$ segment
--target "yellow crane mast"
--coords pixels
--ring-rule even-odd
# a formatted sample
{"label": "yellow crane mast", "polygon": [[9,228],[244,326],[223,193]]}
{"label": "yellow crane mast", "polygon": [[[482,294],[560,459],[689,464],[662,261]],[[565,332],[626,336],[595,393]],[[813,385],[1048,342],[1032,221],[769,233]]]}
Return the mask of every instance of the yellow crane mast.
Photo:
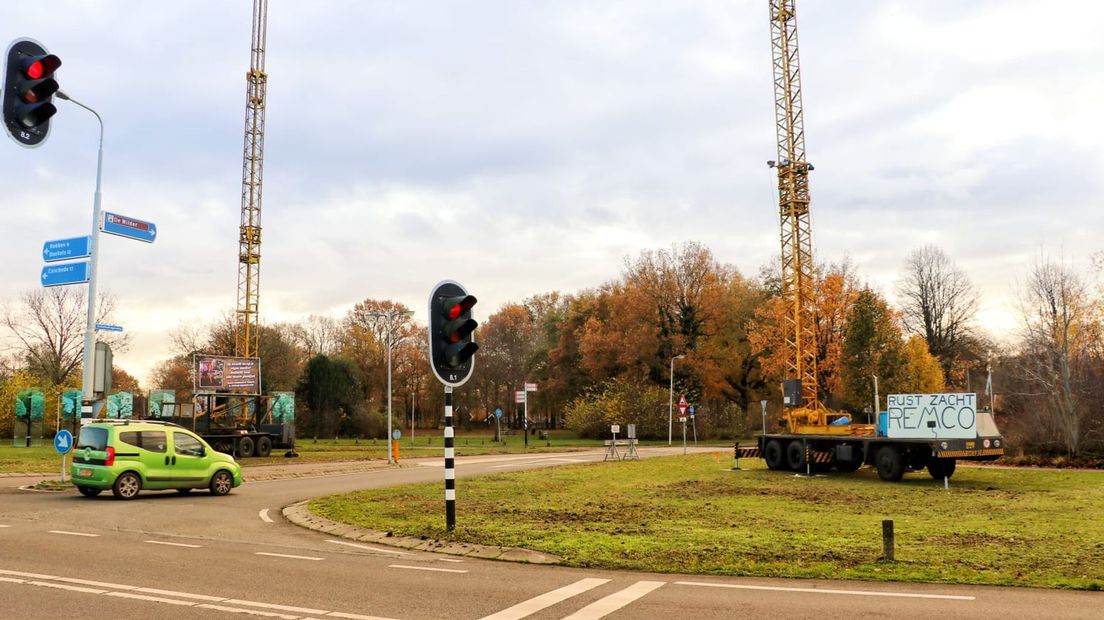
{"label": "yellow crane mast", "polygon": [[259,346],[259,328],[258,321],[263,167],[267,74],[265,70],[265,52],[268,0],[254,0],[253,5],[250,70],[247,74],[247,91],[244,142],[238,282],[235,339],[235,355],[241,357],[257,356]]}

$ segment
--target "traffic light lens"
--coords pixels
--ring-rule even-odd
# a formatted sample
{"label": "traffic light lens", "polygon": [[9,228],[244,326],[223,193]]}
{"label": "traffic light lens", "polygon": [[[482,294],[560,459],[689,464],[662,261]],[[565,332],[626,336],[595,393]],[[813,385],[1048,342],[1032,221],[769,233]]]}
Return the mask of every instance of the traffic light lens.
{"label": "traffic light lens", "polygon": [[29,65],[26,71],[27,78],[35,79],[40,79],[44,73],[43,63],[40,61],[35,61]]}
{"label": "traffic light lens", "polygon": [[448,312],[448,316],[449,320],[455,320],[461,315],[462,309],[460,304],[456,304],[451,307]]}

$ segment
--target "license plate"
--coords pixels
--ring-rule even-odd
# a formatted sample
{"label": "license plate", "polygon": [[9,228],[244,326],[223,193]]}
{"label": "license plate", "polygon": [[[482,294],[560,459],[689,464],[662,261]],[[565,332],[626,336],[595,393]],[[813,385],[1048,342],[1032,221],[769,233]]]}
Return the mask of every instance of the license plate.
{"label": "license plate", "polygon": [[91,477],[92,475],[92,470],[88,469],[79,469],[78,471],[78,475],[84,477]]}

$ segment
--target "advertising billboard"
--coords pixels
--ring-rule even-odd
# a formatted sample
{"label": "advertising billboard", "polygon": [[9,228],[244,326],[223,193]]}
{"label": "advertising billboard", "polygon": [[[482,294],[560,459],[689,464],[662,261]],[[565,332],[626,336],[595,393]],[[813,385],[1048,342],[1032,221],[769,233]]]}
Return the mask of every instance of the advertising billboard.
{"label": "advertising billboard", "polygon": [[244,394],[260,394],[260,363],[258,358],[248,358],[196,355],[194,359],[194,392],[228,392]]}
{"label": "advertising billboard", "polygon": [[172,390],[152,390],[149,395],[147,407],[147,415],[154,418],[163,417],[170,417],[176,414],[174,405],[175,401],[175,392]]}
{"label": "advertising billboard", "polygon": [[976,393],[951,393],[949,394],[917,394],[889,395],[887,402],[887,436],[891,438],[955,439],[974,439],[977,435]]}
{"label": "advertising billboard", "polygon": [[295,413],[294,392],[273,392],[271,401],[270,402],[272,419],[273,423],[289,423],[294,421]]}

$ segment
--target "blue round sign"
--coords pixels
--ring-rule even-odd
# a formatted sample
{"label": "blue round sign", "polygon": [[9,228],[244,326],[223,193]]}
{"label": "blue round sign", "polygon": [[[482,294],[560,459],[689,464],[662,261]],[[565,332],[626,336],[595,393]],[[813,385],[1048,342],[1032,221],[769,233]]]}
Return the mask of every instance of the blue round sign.
{"label": "blue round sign", "polygon": [[494,413],[495,417],[500,418],[502,417],[503,413],[501,409],[497,407]]}
{"label": "blue round sign", "polygon": [[62,429],[55,436],[53,442],[55,450],[60,454],[66,454],[71,451],[74,445],[72,432]]}
{"label": "blue round sign", "polygon": [[691,417],[694,417],[695,413],[695,409],[693,405],[689,406],[689,413]]}

